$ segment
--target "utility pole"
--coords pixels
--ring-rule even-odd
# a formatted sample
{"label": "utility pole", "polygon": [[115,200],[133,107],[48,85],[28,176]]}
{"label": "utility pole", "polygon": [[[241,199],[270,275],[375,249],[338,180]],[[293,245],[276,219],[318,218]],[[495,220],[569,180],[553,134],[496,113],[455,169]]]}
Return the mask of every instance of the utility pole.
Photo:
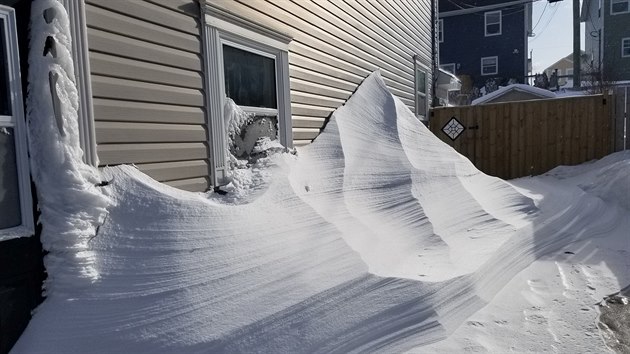
{"label": "utility pole", "polygon": [[581,79],[580,75],[581,67],[580,31],[580,7],[579,0],[573,0],[573,88],[580,88],[581,84]]}

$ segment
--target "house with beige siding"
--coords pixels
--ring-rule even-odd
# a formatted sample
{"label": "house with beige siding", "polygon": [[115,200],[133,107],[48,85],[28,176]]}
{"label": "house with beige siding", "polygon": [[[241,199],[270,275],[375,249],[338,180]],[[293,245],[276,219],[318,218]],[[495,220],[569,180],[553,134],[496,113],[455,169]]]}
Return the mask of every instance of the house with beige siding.
{"label": "house with beige siding", "polygon": [[[79,97],[80,140],[85,162],[94,166],[131,164],[158,181],[189,191],[205,191],[227,182],[229,171],[226,155],[226,129],[223,117],[226,98],[232,99],[242,110],[275,123],[273,134],[286,147],[304,146],[316,138],[332,111],[344,103],[364,78],[378,68],[392,93],[402,100],[420,119],[425,120],[433,95],[435,1],[428,0],[371,1],[349,0],[124,0],[59,0],[67,10],[72,34],[72,54]],[[30,311],[39,301],[42,274],[41,247],[35,231],[24,118],[29,54],[28,31],[31,14],[31,0],[0,0],[1,80],[0,132],[9,132],[0,136],[0,262],[10,259],[17,267],[0,266],[0,353],[8,350],[27,322]]]}

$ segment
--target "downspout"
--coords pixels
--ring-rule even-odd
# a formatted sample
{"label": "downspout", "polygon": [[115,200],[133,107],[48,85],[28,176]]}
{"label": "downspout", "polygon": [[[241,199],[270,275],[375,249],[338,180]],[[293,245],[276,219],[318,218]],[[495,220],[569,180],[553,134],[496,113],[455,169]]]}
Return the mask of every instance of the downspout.
{"label": "downspout", "polygon": [[[437,0],[431,0],[431,18],[432,24],[431,39],[432,55],[432,85],[431,89],[432,97],[432,102],[431,106],[435,107],[439,105],[439,100],[436,94],[437,90],[437,84],[439,72],[439,42],[437,39],[438,15]],[[431,117],[427,117],[429,121]]]}

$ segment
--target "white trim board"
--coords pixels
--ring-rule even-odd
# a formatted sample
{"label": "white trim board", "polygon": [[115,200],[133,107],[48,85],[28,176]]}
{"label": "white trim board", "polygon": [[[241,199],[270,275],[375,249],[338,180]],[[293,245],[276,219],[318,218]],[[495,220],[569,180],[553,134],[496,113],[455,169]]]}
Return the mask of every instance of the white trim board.
{"label": "white trim board", "polygon": [[89,52],[87,40],[87,27],[85,13],[85,5],[84,0],[62,0],[62,3],[68,14],[72,39],[72,54],[75,73],[75,79],[79,97],[78,121],[80,136],[80,145],[83,152],[83,161],[88,164],[97,167],[99,163],[97,154],[92,92],[89,57]]}

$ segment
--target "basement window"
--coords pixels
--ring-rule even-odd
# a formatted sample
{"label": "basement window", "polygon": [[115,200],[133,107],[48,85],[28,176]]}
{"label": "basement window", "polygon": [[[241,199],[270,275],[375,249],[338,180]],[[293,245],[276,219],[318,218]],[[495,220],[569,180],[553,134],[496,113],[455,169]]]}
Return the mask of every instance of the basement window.
{"label": "basement window", "polygon": [[484,13],[485,23],[485,36],[496,36],[502,34],[502,14],[501,10],[497,11],[493,11]]}
{"label": "basement window", "polygon": [[[212,183],[216,187],[229,181],[229,169],[226,157],[228,141],[224,112],[226,102],[228,97],[245,112],[251,114],[250,124],[240,138],[238,149],[229,148],[232,155],[238,150],[242,155],[237,158],[245,158],[252,150],[257,138],[269,137],[287,147],[292,147],[292,130],[290,104],[288,59],[288,46],[291,38],[274,30],[248,21],[235,14],[228,13],[219,8],[215,8],[209,3],[205,3],[205,29],[204,34],[207,82],[209,139],[209,143],[212,148],[212,157],[211,161],[213,174]],[[264,125],[270,129],[257,130]]]}
{"label": "basement window", "polygon": [[18,53],[17,33],[14,9],[0,5],[0,170],[0,241],[14,237],[31,236],[33,228],[32,206],[27,154],[25,123],[24,117]]}
{"label": "basement window", "polygon": [[490,57],[485,57],[481,58],[481,75],[493,75],[498,73],[498,58],[497,56],[494,56]]}
{"label": "basement window", "polygon": [[626,38],[623,38],[622,41],[621,52],[621,56],[625,58],[628,57],[630,57],[630,37]]}
{"label": "basement window", "polygon": [[630,0],[611,0],[611,15],[621,14],[630,12]]}

